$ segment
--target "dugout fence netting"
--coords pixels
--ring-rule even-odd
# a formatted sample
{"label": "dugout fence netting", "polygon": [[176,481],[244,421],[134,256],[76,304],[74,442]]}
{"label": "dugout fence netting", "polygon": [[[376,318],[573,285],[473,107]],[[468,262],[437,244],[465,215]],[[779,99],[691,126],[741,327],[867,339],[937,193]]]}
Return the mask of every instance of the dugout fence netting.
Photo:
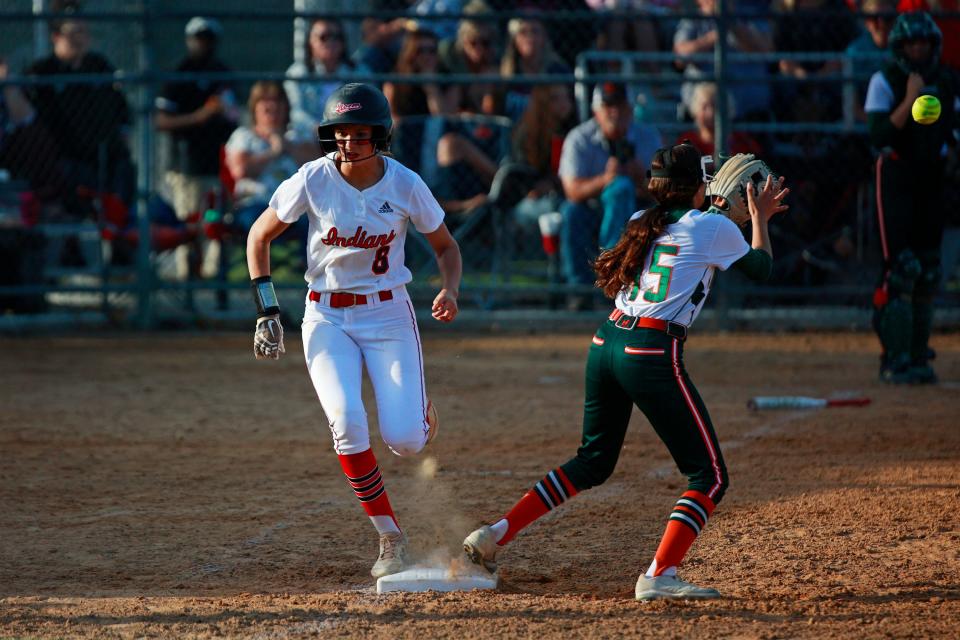
{"label": "dugout fence netting", "polygon": [[[760,155],[792,185],[791,210],[770,225],[777,258],[769,284],[754,285],[731,273],[720,278],[710,305],[720,327],[778,314],[814,325],[840,308],[863,325],[880,268],[873,165],[863,106],[867,83],[889,56],[874,43],[896,14],[880,2],[862,8],[825,0],[815,8],[742,1],[719,17],[708,2],[460,2],[448,13],[430,12],[430,2],[295,2],[263,9],[262,3],[234,2],[229,12],[216,3],[91,1],[87,3],[10,1],[0,10],[0,243],[3,262],[0,307],[11,324],[82,317],[137,327],[250,319],[245,233],[277,183],[308,157],[324,96],[345,81],[368,81],[386,89],[395,113],[392,155],[422,176],[444,208],[465,257],[462,305],[485,310],[561,312],[603,308],[589,284],[570,275],[571,236],[597,249],[604,208],[599,198],[584,203],[597,213],[596,225],[565,229],[567,203],[558,170],[566,134],[592,117],[596,87],[623,85],[638,145],[601,140],[604,151],[644,170],[647,150],[689,138],[708,150],[719,127],[724,153],[747,151]],[[960,192],[955,163],[948,166],[942,307],[957,308]],[[274,245],[274,276],[283,299],[295,307],[304,294],[302,237],[296,231]],[[413,232],[407,241],[407,265],[414,273],[414,295],[428,298],[439,279],[427,241]],[[280,95],[290,108],[277,136],[265,133],[250,95]],[[186,27],[198,16],[193,28],[216,33],[216,63],[186,59]],[[939,13],[946,62],[956,64],[960,13]],[[258,165],[249,158],[275,152],[277,157]],[[728,34],[718,53],[717,30]]]}

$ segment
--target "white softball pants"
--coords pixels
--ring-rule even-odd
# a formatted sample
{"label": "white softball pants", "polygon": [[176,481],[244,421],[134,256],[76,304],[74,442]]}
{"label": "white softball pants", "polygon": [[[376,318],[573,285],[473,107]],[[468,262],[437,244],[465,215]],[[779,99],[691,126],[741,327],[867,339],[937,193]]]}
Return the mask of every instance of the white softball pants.
{"label": "white softball pants", "polygon": [[425,445],[429,429],[426,419],[427,405],[420,338],[412,305],[404,287],[397,287],[392,300],[380,302],[376,295],[368,297],[368,304],[344,308],[333,308],[307,299],[302,329],[302,337],[307,368],[330,427],[336,453],[344,455],[360,453],[370,448],[368,422],[361,396],[362,371],[364,362],[375,393],[380,434],[385,443],[397,455],[417,454]]}

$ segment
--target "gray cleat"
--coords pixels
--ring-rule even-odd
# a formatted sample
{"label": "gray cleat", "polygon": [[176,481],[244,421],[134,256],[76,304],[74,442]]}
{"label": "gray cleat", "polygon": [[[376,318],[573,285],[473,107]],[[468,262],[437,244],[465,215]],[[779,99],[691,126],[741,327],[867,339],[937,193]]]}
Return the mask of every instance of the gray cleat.
{"label": "gray cleat", "polygon": [[635,591],[636,600],[647,601],[661,598],[668,599],[712,599],[722,597],[716,589],[700,587],[684,581],[674,576],[663,575],[654,577],[648,577],[642,574],[638,579]]}
{"label": "gray cleat", "polygon": [[378,559],[371,569],[371,575],[376,578],[397,573],[405,569],[408,563],[407,548],[407,539],[404,533],[387,533],[381,535],[379,540],[380,550]]}

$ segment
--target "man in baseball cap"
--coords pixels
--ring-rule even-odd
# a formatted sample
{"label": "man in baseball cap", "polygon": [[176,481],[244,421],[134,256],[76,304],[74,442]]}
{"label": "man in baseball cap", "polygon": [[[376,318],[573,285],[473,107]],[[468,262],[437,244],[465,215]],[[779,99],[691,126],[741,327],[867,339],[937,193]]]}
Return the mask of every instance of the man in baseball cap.
{"label": "man in baseball cap", "polygon": [[[223,80],[201,82],[191,80],[168,83],[163,87],[156,101],[156,123],[159,130],[170,134],[171,151],[170,162],[165,177],[177,216],[182,221],[206,210],[206,194],[212,190],[219,190],[220,149],[236,126],[240,114],[231,85]],[[197,73],[224,73],[231,70],[216,57],[216,48],[223,31],[219,21],[197,15],[189,20],[184,29],[187,53],[176,68],[176,72]],[[209,276],[216,272],[219,246],[211,241],[203,251],[202,274]],[[191,265],[197,262],[189,256],[190,247],[180,247],[176,254],[177,278],[184,279],[190,276]]]}
{"label": "man in baseball cap", "polygon": [[222,34],[222,27],[216,19],[199,16],[195,16],[189,20],[185,27],[185,36],[190,37],[198,37],[205,36],[215,38],[219,38]]}
{"label": "man in baseball cap", "polygon": [[[588,286],[595,280],[589,265],[597,255],[599,247],[610,247],[616,244],[629,217],[645,199],[645,165],[663,142],[655,127],[635,121],[625,85],[617,82],[602,82],[594,88],[591,103],[593,118],[579,125],[568,133],[562,149],[559,172],[566,199],[561,208],[562,220],[560,239],[564,275],[568,284]],[[582,310],[591,306],[591,298],[575,295],[568,300],[571,310]]]}
{"label": "man in baseball cap", "polygon": [[626,89],[625,85],[615,82],[604,82],[596,85],[594,89],[591,105],[594,110],[598,109],[601,105],[626,105],[628,101]]}

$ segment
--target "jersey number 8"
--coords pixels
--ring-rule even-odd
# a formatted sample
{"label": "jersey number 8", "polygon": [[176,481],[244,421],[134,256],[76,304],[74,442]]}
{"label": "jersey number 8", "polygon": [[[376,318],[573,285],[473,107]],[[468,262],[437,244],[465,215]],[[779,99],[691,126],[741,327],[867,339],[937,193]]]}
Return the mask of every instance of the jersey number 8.
{"label": "jersey number 8", "polygon": [[376,252],[371,270],[374,274],[381,275],[385,273],[389,270],[389,262],[388,257],[390,249],[389,245],[381,246]]}

